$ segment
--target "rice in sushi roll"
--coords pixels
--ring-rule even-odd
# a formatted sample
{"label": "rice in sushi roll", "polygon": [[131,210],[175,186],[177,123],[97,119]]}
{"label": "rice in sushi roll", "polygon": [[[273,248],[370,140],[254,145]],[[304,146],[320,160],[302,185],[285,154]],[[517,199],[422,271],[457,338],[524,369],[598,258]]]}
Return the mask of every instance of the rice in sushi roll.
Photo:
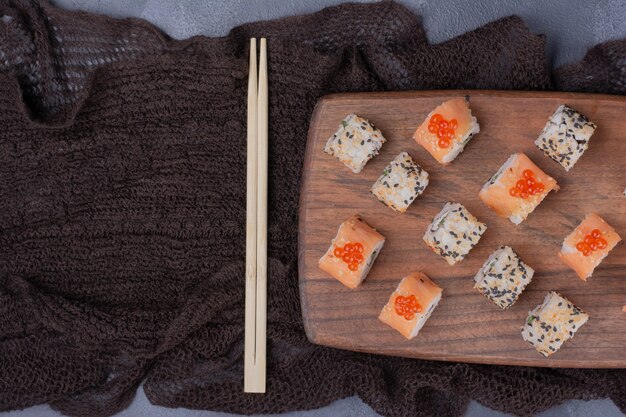
{"label": "rice in sushi roll", "polygon": [[543,303],[530,312],[522,329],[522,338],[534,346],[542,355],[547,357],[559,350],[563,343],[574,336],[574,334],[588,321],[589,316],[579,308],[556,292],[552,291],[546,295]]}
{"label": "rice in sushi roll", "polygon": [[472,116],[468,98],[459,98],[449,100],[441,104],[432,111],[414,133],[414,138],[416,142],[429,152],[439,163],[446,165],[450,163],[463,151],[465,146],[474,135],[479,133],[480,129],[476,117]]}
{"label": "rice in sushi roll", "polygon": [[512,306],[517,300],[524,289],[531,281],[534,274],[534,270],[522,261],[516,253],[508,246],[501,246],[495,251],[489,257],[475,277],[475,288],[480,291],[495,304],[502,309],[506,309]]}
{"label": "rice in sushi roll", "polygon": [[451,265],[462,260],[478,242],[487,228],[485,224],[480,222],[461,204],[447,202],[444,207],[435,217],[433,221],[428,227],[424,235],[423,239],[426,243],[433,251],[441,256]]}
{"label": "rice in sushi roll", "polygon": [[438,304],[441,298],[443,290],[430,280],[428,276],[421,272],[415,272],[404,278],[393,293],[379,315],[379,319],[396,330],[408,339],[412,339],[417,335],[428,319]]}
{"label": "rice in sushi roll", "polygon": [[345,165],[355,173],[360,173],[369,160],[378,154],[381,147],[386,140],[380,131],[374,125],[364,118],[351,114],[346,117],[341,123],[337,131],[327,141],[324,148],[324,152],[339,159]]}
{"label": "rice in sushi roll", "polygon": [[383,173],[372,187],[371,192],[382,202],[397,212],[405,212],[409,206],[424,190],[428,184],[428,173],[424,170],[405,152],[401,152],[384,170]]}
{"label": "rice in sushi roll", "polygon": [[549,157],[560,164],[567,172],[571,169],[589,146],[589,141],[597,126],[583,115],[572,108],[565,105],[560,105],[549,119],[543,130],[535,142],[536,146],[541,150]]}
{"label": "rice in sushi roll", "polygon": [[367,275],[385,242],[385,237],[367,224],[360,216],[356,215],[342,223],[328,250],[319,261],[319,267],[349,288],[353,289],[360,285]]}
{"label": "rice in sushi roll", "polygon": [[485,183],[479,194],[482,201],[500,216],[509,218],[510,221],[517,225],[527,218],[548,194],[550,191],[559,189],[557,182],[545,173],[523,153],[515,153],[506,161],[492,178]]}

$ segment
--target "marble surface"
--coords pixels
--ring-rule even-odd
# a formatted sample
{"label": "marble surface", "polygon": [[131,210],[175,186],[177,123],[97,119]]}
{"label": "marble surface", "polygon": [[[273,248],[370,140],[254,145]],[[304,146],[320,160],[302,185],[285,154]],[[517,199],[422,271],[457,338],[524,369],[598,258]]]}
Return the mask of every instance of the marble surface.
{"label": "marble surface", "polygon": [[[422,16],[429,40],[434,43],[443,41],[503,16],[514,14],[521,16],[535,33],[546,33],[548,44],[547,53],[553,67],[581,59],[588,48],[602,41],[626,37],[626,0],[599,0],[595,1],[575,0],[529,0],[525,1],[507,0],[474,0],[470,2],[463,0],[401,0],[400,2]],[[231,28],[241,23],[317,11],[324,7],[343,2],[339,0],[199,0],[51,0],[58,6],[69,9],[77,9],[120,17],[136,17],[145,19],[156,25],[174,38],[181,39],[194,35],[221,36],[227,34]],[[589,401],[569,401],[537,415],[536,417],[626,417],[609,399]],[[115,417],[151,416],[156,417],[238,417],[232,414],[195,410],[163,408],[150,404],[140,387],[132,405]],[[356,396],[336,401],[321,409],[306,411],[298,411],[277,415],[283,417],[374,417],[379,415]],[[62,416],[45,405],[40,405],[23,410],[0,413],[0,417],[51,417]],[[505,417],[510,415],[488,409],[477,403],[471,402],[464,417]]]}

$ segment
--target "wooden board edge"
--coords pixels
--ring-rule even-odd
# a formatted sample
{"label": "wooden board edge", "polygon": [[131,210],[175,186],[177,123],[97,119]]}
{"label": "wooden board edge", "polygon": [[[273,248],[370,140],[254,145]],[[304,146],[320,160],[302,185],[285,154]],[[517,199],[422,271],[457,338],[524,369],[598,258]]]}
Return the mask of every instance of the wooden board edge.
{"label": "wooden board edge", "polygon": [[419,90],[363,92],[335,93],[323,96],[319,99],[309,125],[313,124],[313,117],[317,117],[319,112],[318,105],[323,102],[342,100],[351,101],[356,99],[360,100],[367,99],[405,99],[427,97],[449,96],[453,95],[460,96],[471,95],[478,96],[503,97],[511,97],[511,95],[522,98],[567,98],[603,100],[622,102],[626,101],[626,96],[621,95],[571,92],[547,91],[504,90]]}
{"label": "wooden board edge", "polygon": [[443,362],[452,362],[499,366],[511,366],[532,367],[556,369],[624,369],[623,364],[615,361],[593,362],[582,362],[578,360],[561,360],[544,358],[537,352],[539,362],[543,359],[546,361],[540,364],[536,359],[523,360],[523,359],[513,361],[509,358],[491,358],[487,363],[479,356],[476,357],[463,355],[447,355],[433,354],[407,355],[402,352],[391,349],[385,352],[376,351],[376,352],[348,345],[330,343],[324,340],[318,340],[317,344],[333,348],[377,355]]}
{"label": "wooden board edge", "polygon": [[306,265],[304,249],[304,243],[306,232],[306,203],[308,199],[308,182],[309,170],[307,169],[310,165],[313,157],[314,148],[316,144],[314,138],[312,127],[316,125],[320,114],[327,101],[332,99],[333,94],[322,97],[317,101],[310,120],[307,136],[307,140],[302,168],[301,182],[298,212],[298,247],[297,251],[298,255],[298,277],[300,300],[304,330],[309,341],[315,344],[319,344],[317,337],[316,330],[306,318],[305,312],[308,307],[308,300],[306,294],[305,288],[307,284],[306,280],[301,279],[307,269]]}

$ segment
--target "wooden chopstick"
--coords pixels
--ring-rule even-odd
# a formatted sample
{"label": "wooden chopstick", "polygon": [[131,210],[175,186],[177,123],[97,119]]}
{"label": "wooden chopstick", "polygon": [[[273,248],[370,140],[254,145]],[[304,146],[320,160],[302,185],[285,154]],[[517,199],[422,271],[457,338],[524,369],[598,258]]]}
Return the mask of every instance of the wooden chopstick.
{"label": "wooden chopstick", "polygon": [[[266,368],[267,278],[267,191],[268,169],[268,90],[267,67],[267,47],[265,38],[260,38],[259,74],[257,88],[256,61],[256,40],[252,38],[250,49],[250,70],[248,90],[248,129],[247,204],[246,277],[246,303],[244,392],[265,393]],[[252,254],[255,248],[257,253]]]}
{"label": "wooden chopstick", "polygon": [[257,62],[256,39],[252,38],[250,42],[249,72],[247,106],[247,189],[246,212],[246,261],[245,316],[244,382],[244,392],[256,392],[254,375],[256,347],[256,292],[257,276],[256,272],[257,236],[257,100],[258,87],[257,76]]}
{"label": "wooden chopstick", "polygon": [[267,203],[268,177],[268,86],[267,63],[267,47],[265,38],[261,38],[260,43],[259,76],[257,115],[257,126],[258,130],[257,153],[258,157],[257,162],[258,181],[257,210],[257,275],[256,298],[256,354],[255,363],[257,370],[257,384],[258,392],[265,392],[266,370],[266,335],[267,313],[266,303],[267,295]]}

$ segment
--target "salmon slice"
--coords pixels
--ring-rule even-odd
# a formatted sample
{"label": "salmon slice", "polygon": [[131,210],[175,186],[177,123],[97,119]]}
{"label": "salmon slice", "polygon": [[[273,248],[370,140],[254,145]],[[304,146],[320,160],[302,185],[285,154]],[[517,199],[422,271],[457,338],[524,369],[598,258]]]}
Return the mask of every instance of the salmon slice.
{"label": "salmon slice", "polygon": [[[565,238],[559,256],[562,261],[575,271],[584,282],[590,277],[595,269],[609,253],[621,240],[620,235],[596,213],[589,213],[575,230]],[[579,242],[584,241],[585,237],[591,234],[594,229],[600,230],[601,238],[605,240],[607,244],[605,248],[595,250],[587,256],[576,247]]]}
{"label": "salmon slice", "polygon": [[[418,128],[414,134],[414,138],[418,144],[423,147],[440,163],[446,165],[452,162],[464,148],[471,138],[480,131],[479,125],[476,118],[472,116],[467,99],[461,98],[445,101],[432,111]],[[454,131],[454,136],[450,141],[450,145],[444,148],[439,146],[439,139],[436,132],[429,131],[429,126],[433,116],[438,114],[447,121],[456,120],[458,126]]]}
{"label": "salmon slice", "polygon": [[[383,308],[379,316],[380,320],[393,328],[403,335],[406,339],[411,339],[417,335],[428,319],[439,302],[441,298],[443,290],[430,280],[428,276],[421,272],[414,272],[403,279],[390,297],[388,302]],[[399,310],[404,314],[399,314]]]}
{"label": "salmon slice", "polygon": [[359,215],[354,215],[340,225],[338,232],[328,250],[319,261],[319,267],[349,288],[354,289],[365,279],[384,244],[386,238],[367,224]]}
{"label": "salmon slice", "polygon": [[[479,194],[482,201],[500,216],[509,218],[510,221],[517,225],[527,218],[548,194],[552,190],[558,191],[559,187],[556,180],[546,174],[523,153],[515,153],[506,161],[492,178],[484,185]],[[533,195],[529,195],[527,198],[515,197],[511,195],[511,189],[516,187],[517,182],[524,178],[523,174],[525,170],[530,170],[534,175],[534,181],[543,185],[543,191]]]}

